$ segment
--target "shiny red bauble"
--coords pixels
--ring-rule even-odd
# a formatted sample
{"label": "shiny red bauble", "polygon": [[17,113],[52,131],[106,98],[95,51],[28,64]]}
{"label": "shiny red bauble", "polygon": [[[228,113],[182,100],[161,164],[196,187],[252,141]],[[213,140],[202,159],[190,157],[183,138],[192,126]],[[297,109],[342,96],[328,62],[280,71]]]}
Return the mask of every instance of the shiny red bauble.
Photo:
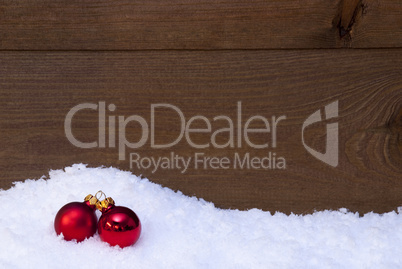
{"label": "shiny red bauble", "polygon": [[141,230],[141,224],[139,219],[137,215],[130,209],[126,207],[120,206],[115,206],[111,204],[106,208],[102,209],[102,215],[99,220],[98,225],[98,232],[101,240],[108,243],[112,246],[118,245],[122,248],[129,246],[133,244],[137,241],[140,236]]}
{"label": "shiny red bauble", "polygon": [[67,204],[60,209],[57,214],[54,221],[54,226],[55,230],[58,235],[63,233],[64,239],[68,241],[74,239],[79,242],[94,235],[96,231],[97,225],[97,218],[95,212],[95,205],[91,205],[89,201],[83,202],[72,202]]}

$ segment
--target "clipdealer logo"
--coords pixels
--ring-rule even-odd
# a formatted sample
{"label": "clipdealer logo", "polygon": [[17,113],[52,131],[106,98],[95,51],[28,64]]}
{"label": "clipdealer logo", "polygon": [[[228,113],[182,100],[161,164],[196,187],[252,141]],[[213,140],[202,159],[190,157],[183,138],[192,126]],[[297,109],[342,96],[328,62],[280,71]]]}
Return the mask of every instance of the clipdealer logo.
{"label": "clipdealer logo", "polygon": [[[321,153],[317,151],[306,145],[304,138],[304,131],[306,127],[314,123],[322,121],[321,115],[321,111],[317,110],[306,119],[303,124],[302,129],[302,141],[303,145],[309,153],[318,159],[327,164],[335,168],[338,164],[338,160],[339,156],[338,151],[339,144],[338,140],[339,140],[338,122],[326,124],[326,153]],[[327,120],[338,117],[338,100],[325,106],[325,119]]]}
{"label": "clipdealer logo", "polygon": [[[184,174],[191,165],[196,169],[286,169],[286,159],[282,156],[276,156],[276,152],[268,151],[265,157],[257,157],[247,152],[242,154],[236,153],[232,156],[221,157],[207,156],[199,150],[213,147],[217,149],[232,148],[241,148],[245,145],[253,149],[275,149],[277,145],[277,130],[280,123],[286,119],[286,115],[274,116],[269,118],[259,115],[252,116],[247,119],[243,118],[241,101],[237,102],[236,118],[233,120],[226,115],[217,115],[211,120],[200,114],[187,119],[180,108],[171,104],[162,103],[150,105],[150,125],[141,115],[132,115],[127,117],[122,115],[111,115],[116,109],[116,105],[112,104],[106,106],[106,102],[102,101],[97,104],[91,103],[83,103],[75,106],[67,113],[64,123],[65,134],[70,143],[77,147],[85,149],[94,148],[116,148],[118,152],[118,158],[122,161],[126,160],[127,149],[133,150],[138,149],[149,143],[149,147],[153,149],[161,149],[172,148],[183,140],[196,151],[192,157],[180,156],[172,151],[168,156],[141,156],[136,151],[128,154],[131,169],[151,169],[152,173],[160,169],[180,169]],[[304,137],[304,131],[306,127],[321,120],[321,115],[319,109],[307,118],[302,127],[302,143],[309,153],[318,159],[332,166],[337,166],[338,160],[337,142],[338,143],[337,123],[327,124],[327,153],[320,153],[305,144]],[[98,112],[98,140],[90,142],[82,142],[73,135],[72,122],[77,113],[85,109],[93,110]],[[163,144],[156,144],[157,133],[155,129],[156,112],[162,113],[167,111],[174,112],[179,118],[178,122],[180,131],[176,138]],[[128,141],[126,134],[127,125],[132,122],[141,125],[138,130],[140,137],[137,141]],[[326,119],[337,117],[337,101],[325,107]],[[209,143],[198,144],[192,140],[191,136],[196,133],[210,135]],[[266,143],[255,144],[249,136],[254,133],[265,133],[267,139]],[[223,143],[218,143],[216,136],[226,134],[228,139]],[[214,122],[225,122],[225,128],[213,128]],[[193,128],[194,122],[202,123],[206,128]],[[262,128],[250,128],[255,121],[261,124]],[[106,132],[109,136],[106,142]]]}

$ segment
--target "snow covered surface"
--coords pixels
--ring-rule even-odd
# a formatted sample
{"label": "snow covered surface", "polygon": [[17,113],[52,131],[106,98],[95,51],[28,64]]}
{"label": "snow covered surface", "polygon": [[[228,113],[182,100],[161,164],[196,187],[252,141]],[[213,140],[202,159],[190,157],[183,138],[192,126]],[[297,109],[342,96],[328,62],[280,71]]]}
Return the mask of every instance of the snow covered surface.
{"label": "snow covered surface", "polygon": [[[1,213],[0,218],[0,268],[402,268],[402,217],[394,212],[381,215],[371,213],[359,218],[357,214],[349,213],[345,210],[320,212],[304,216],[264,212],[256,209],[245,211],[217,209],[213,204],[194,197],[189,197],[117,169],[111,168],[88,168],[84,165],[78,164],[61,170],[51,171],[49,179],[29,180],[19,182],[10,190],[0,192]],[[64,204],[74,201],[82,201],[87,194],[95,194],[99,189],[115,199],[117,205],[127,206],[135,211],[141,220],[143,227],[141,237],[135,245],[127,248],[112,247],[101,241],[97,235],[80,243],[64,241],[61,236],[57,236],[53,227],[53,221],[57,212]]]}

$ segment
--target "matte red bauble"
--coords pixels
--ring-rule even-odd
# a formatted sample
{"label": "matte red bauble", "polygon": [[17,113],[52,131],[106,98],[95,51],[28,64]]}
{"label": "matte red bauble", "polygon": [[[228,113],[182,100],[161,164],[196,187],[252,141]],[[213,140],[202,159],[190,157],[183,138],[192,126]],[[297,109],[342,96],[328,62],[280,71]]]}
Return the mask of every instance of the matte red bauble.
{"label": "matte red bauble", "polygon": [[113,200],[109,197],[102,201],[97,203],[97,207],[102,213],[98,223],[98,232],[102,241],[109,243],[112,247],[117,245],[123,248],[132,245],[137,241],[140,236],[141,230],[141,224],[139,219],[137,215],[130,209],[126,207],[120,206],[115,206]]}
{"label": "matte red bauble", "polygon": [[88,195],[83,202],[72,202],[67,204],[60,209],[57,214],[54,221],[54,226],[55,230],[58,235],[63,233],[64,239],[68,241],[75,239],[78,243],[79,242],[94,235],[96,231],[97,225],[97,218],[95,212],[97,199],[93,195]]}

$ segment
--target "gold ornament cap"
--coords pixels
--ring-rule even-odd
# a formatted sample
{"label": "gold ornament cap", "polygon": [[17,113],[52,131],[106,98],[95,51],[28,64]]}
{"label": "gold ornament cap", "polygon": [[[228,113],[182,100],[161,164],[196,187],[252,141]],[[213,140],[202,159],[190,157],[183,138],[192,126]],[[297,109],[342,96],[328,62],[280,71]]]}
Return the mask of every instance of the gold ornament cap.
{"label": "gold ornament cap", "polygon": [[100,211],[102,212],[103,211],[113,205],[115,205],[115,204],[114,200],[110,197],[108,197],[101,201],[98,201],[96,204],[96,208]]}
{"label": "gold ornament cap", "polygon": [[88,203],[92,206],[96,205],[96,204],[98,201],[98,199],[94,196],[92,194],[88,194],[84,199],[84,202],[90,202]]}

